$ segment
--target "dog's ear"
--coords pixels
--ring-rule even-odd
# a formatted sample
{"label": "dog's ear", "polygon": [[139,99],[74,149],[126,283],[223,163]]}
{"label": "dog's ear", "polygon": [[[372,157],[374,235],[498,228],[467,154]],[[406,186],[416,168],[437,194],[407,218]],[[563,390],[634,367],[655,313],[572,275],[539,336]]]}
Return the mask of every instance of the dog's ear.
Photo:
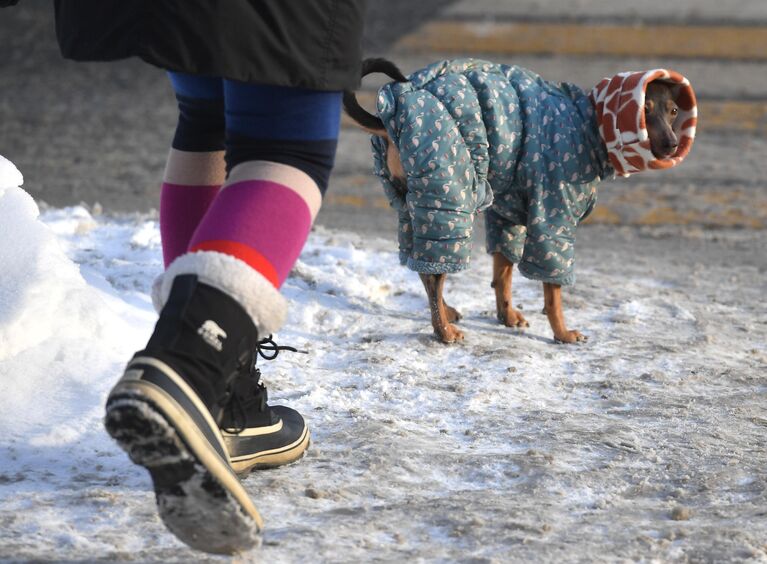
{"label": "dog's ear", "polygon": [[676,84],[669,84],[669,88],[671,92],[672,99],[676,102],[677,98],[679,97],[680,93],[682,90],[682,85]]}
{"label": "dog's ear", "polygon": [[662,79],[657,79],[650,82],[647,86],[653,85],[660,88],[658,92],[660,95],[663,92],[667,92],[671,98],[675,100],[682,86]]}

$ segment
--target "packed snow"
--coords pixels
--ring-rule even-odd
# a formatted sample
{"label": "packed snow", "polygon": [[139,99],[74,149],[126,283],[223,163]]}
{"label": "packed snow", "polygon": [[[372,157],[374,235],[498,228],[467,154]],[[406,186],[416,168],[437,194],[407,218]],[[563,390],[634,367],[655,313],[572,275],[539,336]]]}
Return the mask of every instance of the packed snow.
{"label": "packed snow", "polygon": [[[313,442],[306,457],[289,467],[255,473],[244,480],[267,524],[262,547],[236,560],[273,562],[450,560],[497,561],[767,561],[766,440],[767,308],[764,303],[765,273],[757,263],[706,260],[719,237],[733,253],[764,252],[765,235],[745,232],[685,234],[690,251],[663,256],[676,236],[605,229],[585,230],[576,288],[565,290],[565,310],[570,326],[590,335],[587,344],[555,345],[544,315],[539,285],[515,275],[513,295],[532,325],[523,332],[496,323],[488,257],[477,251],[472,269],[448,279],[446,299],[464,314],[465,342],[447,347],[433,337],[422,287],[417,275],[398,265],[395,239],[377,239],[317,228],[283,290],[292,305],[288,323],[275,338],[308,354],[284,352],[274,361],[260,363],[273,403],[287,403],[303,412],[312,430]],[[148,292],[162,265],[156,216],[108,216],[80,207],[42,211],[23,189],[21,174],[8,160],[0,162],[0,560],[227,561],[191,551],[166,531],[156,514],[150,479],[112,443],[100,424],[106,395],[132,353],[144,345],[156,318]],[[646,247],[627,257],[622,239]]]}

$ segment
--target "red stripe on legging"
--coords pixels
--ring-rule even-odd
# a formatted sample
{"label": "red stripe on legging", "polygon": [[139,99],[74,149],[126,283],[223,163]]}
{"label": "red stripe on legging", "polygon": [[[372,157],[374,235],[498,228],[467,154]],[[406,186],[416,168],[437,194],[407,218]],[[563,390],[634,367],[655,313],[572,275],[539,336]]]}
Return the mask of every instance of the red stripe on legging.
{"label": "red stripe on legging", "polygon": [[266,278],[274,287],[279,289],[280,283],[276,270],[269,260],[260,253],[247,245],[238,242],[225,240],[212,240],[202,242],[193,246],[189,252],[204,251],[211,251],[223,253],[234,257],[243,261]]}

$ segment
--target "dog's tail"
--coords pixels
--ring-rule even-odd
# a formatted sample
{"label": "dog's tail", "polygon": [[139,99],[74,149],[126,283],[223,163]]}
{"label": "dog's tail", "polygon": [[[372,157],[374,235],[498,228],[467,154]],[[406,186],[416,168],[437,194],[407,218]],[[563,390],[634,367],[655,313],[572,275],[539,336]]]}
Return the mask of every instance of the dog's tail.
{"label": "dog's tail", "polygon": [[[343,106],[346,113],[356,122],[365,129],[379,134],[385,134],[385,129],[382,120],[361,107],[358,102],[354,92],[344,91],[343,96]],[[363,61],[361,75],[363,78],[369,74],[377,73],[381,73],[385,74],[397,82],[408,82],[407,78],[403,75],[396,65],[390,61],[382,58],[368,58]]]}

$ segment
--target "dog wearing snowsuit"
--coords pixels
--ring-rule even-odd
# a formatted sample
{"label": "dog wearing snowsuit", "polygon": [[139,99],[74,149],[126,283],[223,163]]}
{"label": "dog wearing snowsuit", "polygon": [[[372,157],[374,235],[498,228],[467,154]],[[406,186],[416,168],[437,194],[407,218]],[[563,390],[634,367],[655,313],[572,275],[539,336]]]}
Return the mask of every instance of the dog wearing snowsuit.
{"label": "dog wearing snowsuit", "polygon": [[[469,268],[474,218],[483,210],[486,218],[487,251],[507,263],[518,264],[523,275],[557,287],[574,284],[575,229],[596,206],[598,183],[617,174],[625,176],[643,170],[676,166],[688,153],[694,139],[697,114],[694,93],[688,81],[678,73],[663,69],[634,73],[622,73],[599,83],[590,93],[573,84],[548,82],[528,69],[473,59],[459,59],[437,62],[399,81],[384,85],[377,94],[377,113],[385,131],[372,136],[374,167],[391,204],[399,216],[399,249],[401,263],[423,275],[453,273]],[[679,110],[673,126],[679,142],[674,155],[657,159],[651,150],[643,111],[646,86],[657,79],[670,87]],[[390,151],[397,150],[406,184],[391,171]]]}

